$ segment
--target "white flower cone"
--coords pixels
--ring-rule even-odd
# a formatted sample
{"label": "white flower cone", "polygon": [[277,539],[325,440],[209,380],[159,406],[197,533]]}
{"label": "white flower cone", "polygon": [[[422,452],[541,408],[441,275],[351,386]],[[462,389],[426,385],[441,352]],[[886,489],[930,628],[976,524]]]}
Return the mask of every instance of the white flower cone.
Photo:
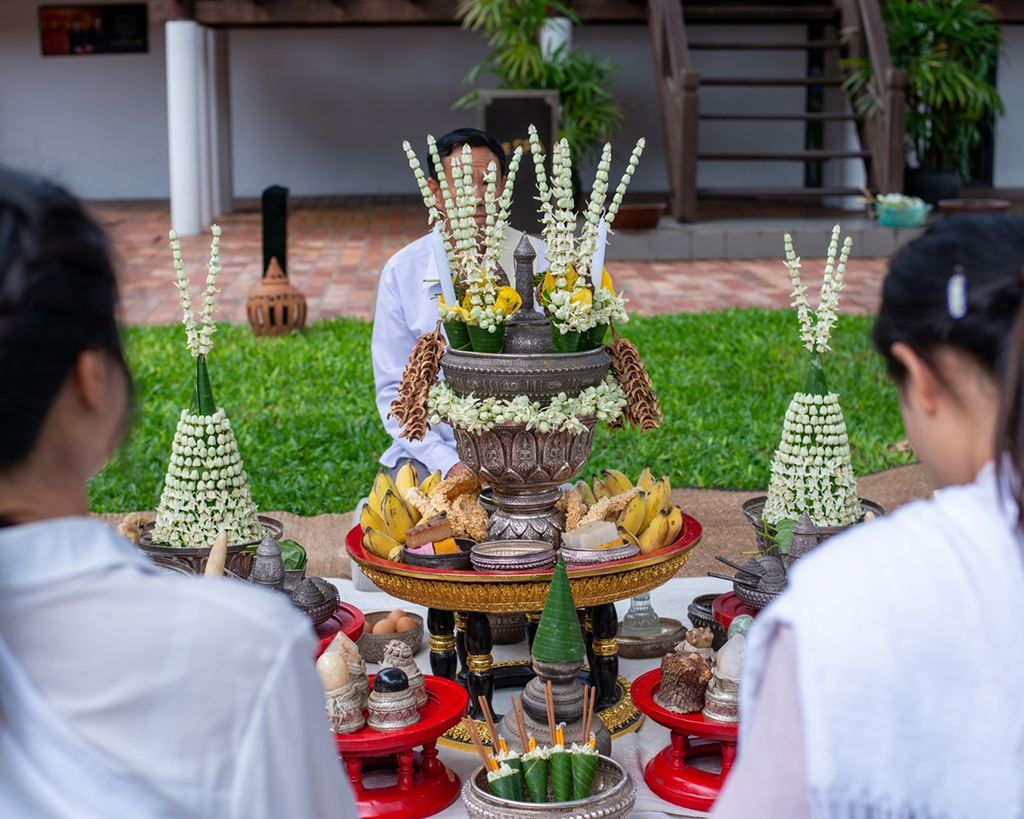
{"label": "white flower cone", "polygon": [[183,409],[177,426],[163,492],[158,507],[153,540],[156,544],[190,548],[211,547],[219,532],[227,532],[229,545],[259,540],[263,533],[233,432],[223,409],[218,408],[213,416],[193,415]]}

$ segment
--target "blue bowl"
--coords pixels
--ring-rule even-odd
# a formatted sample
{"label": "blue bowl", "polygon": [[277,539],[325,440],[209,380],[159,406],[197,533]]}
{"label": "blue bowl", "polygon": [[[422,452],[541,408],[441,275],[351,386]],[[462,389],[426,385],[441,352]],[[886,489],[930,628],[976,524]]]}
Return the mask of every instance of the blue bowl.
{"label": "blue bowl", "polygon": [[875,212],[880,225],[893,228],[915,228],[923,226],[932,206],[927,204],[921,207],[911,208],[899,208],[875,204]]}

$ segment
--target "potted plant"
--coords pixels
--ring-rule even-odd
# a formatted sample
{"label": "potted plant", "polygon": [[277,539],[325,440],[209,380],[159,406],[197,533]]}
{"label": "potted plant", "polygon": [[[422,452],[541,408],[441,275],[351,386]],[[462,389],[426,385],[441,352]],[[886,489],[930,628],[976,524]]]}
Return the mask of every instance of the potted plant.
{"label": "potted plant", "polygon": [[[908,163],[905,191],[932,203],[957,196],[963,179],[970,179],[972,152],[981,142],[983,125],[990,117],[1003,112],[1003,103],[990,80],[1000,54],[1000,33],[991,8],[974,0],[883,0],[881,10],[894,67],[907,71],[906,137],[904,141]],[[844,85],[862,114],[878,105],[869,92],[873,68],[867,57],[843,61],[851,71]]]}
{"label": "potted plant", "polygon": [[[497,79],[498,88],[510,90],[543,89],[558,90],[560,97],[559,138],[568,141],[572,156],[579,160],[597,156],[602,144],[610,138],[623,119],[623,110],[607,89],[614,81],[618,68],[610,60],[600,60],[579,48],[563,45],[548,54],[542,46],[542,33],[553,15],[565,18],[575,25],[580,20],[568,3],[557,0],[460,0],[457,12],[465,28],[483,33],[491,46],[491,52],[467,73],[466,82],[474,83],[481,73],[490,73]],[[479,90],[473,90],[457,101],[454,108],[468,107],[476,102]]]}

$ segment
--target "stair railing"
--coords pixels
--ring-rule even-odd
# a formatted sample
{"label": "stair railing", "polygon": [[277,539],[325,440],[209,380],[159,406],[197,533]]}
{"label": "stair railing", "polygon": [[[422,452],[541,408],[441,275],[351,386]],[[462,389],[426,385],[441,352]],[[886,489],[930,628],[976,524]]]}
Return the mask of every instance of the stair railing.
{"label": "stair railing", "polygon": [[681,0],[649,0],[648,10],[656,79],[663,122],[666,160],[671,193],[670,209],[677,221],[695,221],[697,209],[698,103],[699,71],[691,67]]}
{"label": "stair railing", "polygon": [[904,181],[904,143],[906,108],[906,71],[893,67],[884,24],[878,0],[838,0],[844,32],[848,35],[847,54],[851,57],[868,57],[872,66],[872,80],[862,93],[869,94],[873,102],[867,111],[861,130],[861,140],[872,153],[872,162],[869,168],[869,184],[884,193],[902,192]]}

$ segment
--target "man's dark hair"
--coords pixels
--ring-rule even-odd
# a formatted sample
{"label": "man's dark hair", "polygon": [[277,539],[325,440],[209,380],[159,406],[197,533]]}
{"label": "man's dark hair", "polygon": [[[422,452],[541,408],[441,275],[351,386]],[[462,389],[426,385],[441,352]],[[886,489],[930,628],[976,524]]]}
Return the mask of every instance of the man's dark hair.
{"label": "man's dark hair", "polygon": [[[443,159],[464,146],[468,145],[473,148],[480,147],[486,148],[494,154],[498,161],[500,176],[506,177],[508,169],[508,160],[502,145],[490,134],[475,128],[460,128],[446,134],[435,140],[439,155]],[[427,162],[430,177],[437,180],[437,173],[432,163]]]}

